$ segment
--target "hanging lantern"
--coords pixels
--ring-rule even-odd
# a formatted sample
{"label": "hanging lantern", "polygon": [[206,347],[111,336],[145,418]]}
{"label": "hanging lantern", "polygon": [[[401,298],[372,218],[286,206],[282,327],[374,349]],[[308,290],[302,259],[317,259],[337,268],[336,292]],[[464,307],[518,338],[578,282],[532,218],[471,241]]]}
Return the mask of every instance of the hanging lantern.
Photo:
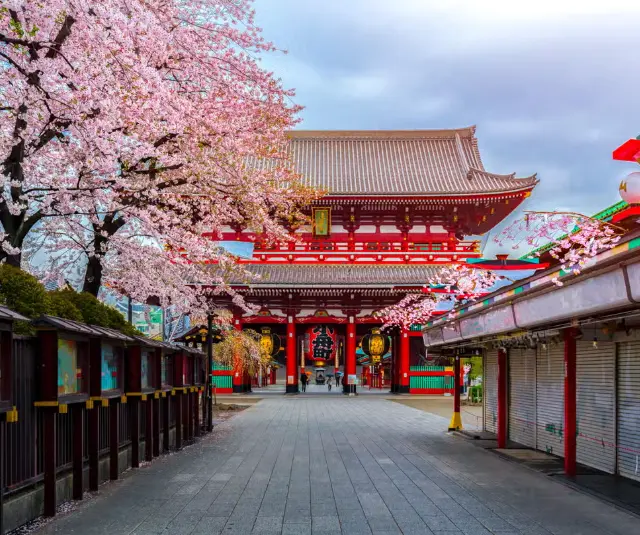
{"label": "hanging lantern", "polygon": [[371,358],[371,364],[379,364],[382,357],[384,355],[389,351],[390,345],[389,337],[382,334],[381,333],[379,328],[373,328],[370,333],[366,334],[362,339],[362,351]]}
{"label": "hanging lantern", "polygon": [[335,328],[327,325],[316,325],[308,330],[309,344],[309,355],[311,359],[317,362],[324,362],[329,361],[335,358],[335,352],[337,348],[337,334]]}
{"label": "hanging lantern", "polygon": [[280,348],[280,338],[277,334],[273,334],[270,328],[264,326],[261,330],[260,346],[263,351],[270,356],[274,356],[279,352]]}
{"label": "hanging lantern", "polygon": [[640,172],[633,172],[620,182],[619,192],[622,199],[629,204],[640,204]]}

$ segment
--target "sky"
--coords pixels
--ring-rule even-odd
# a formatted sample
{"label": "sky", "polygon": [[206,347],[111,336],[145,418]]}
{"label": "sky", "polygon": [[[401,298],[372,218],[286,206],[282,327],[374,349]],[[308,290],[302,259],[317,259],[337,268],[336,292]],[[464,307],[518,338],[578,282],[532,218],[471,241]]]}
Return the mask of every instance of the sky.
{"label": "sky", "polygon": [[612,161],[611,152],[624,141],[640,133],[640,0],[538,0],[534,2],[491,0],[255,0],[257,24],[263,28],[265,37],[289,53],[268,56],[262,64],[281,78],[285,86],[296,89],[295,102],[303,106],[301,129],[406,129],[453,128],[475,125],[485,169],[497,173],[537,174],[541,182],[522,208],[532,210],[562,210],[593,214],[619,201],[618,184],[638,165]]}

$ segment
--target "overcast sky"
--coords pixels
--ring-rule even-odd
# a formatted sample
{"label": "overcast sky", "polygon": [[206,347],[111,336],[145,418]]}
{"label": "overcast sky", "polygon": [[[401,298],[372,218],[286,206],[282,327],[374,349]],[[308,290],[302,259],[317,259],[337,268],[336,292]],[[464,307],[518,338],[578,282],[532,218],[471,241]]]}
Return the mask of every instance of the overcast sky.
{"label": "overcast sky", "polygon": [[619,180],[638,166],[612,161],[611,151],[629,138],[640,134],[640,0],[537,0],[533,2],[497,0],[256,0],[257,20],[267,38],[289,51],[288,55],[270,56],[263,64],[298,92],[295,101],[304,106],[302,129],[408,129],[461,127],[475,124],[485,167],[495,173],[517,172],[520,177],[537,172],[541,182],[526,206],[530,209],[548,210],[559,209],[593,213],[618,201]]}

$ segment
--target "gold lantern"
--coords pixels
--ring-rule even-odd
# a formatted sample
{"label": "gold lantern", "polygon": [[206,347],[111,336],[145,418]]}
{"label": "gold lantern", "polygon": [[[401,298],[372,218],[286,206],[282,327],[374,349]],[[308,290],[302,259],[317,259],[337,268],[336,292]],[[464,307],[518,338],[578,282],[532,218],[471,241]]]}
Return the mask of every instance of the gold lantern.
{"label": "gold lantern", "polygon": [[366,334],[362,340],[362,351],[370,357],[371,364],[376,365],[380,363],[382,357],[389,351],[390,345],[389,337],[382,334],[379,328],[373,328],[370,333]]}

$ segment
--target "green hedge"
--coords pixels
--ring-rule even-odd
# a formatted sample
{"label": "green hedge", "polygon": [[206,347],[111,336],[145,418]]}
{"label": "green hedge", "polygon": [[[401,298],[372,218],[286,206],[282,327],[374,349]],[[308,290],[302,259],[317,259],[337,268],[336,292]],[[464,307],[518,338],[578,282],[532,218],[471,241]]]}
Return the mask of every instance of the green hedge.
{"label": "green hedge", "polygon": [[[79,293],[71,289],[65,289],[48,292],[40,282],[33,276],[15,267],[3,263],[0,267],[0,303],[25,316],[35,319],[42,315],[46,314],[99,326],[112,328],[130,335],[137,335],[142,334],[129,323],[125,319],[118,311],[104,304],[92,295],[85,292]],[[15,331],[20,334],[33,334],[33,330],[30,325],[24,322],[16,322]]]}

